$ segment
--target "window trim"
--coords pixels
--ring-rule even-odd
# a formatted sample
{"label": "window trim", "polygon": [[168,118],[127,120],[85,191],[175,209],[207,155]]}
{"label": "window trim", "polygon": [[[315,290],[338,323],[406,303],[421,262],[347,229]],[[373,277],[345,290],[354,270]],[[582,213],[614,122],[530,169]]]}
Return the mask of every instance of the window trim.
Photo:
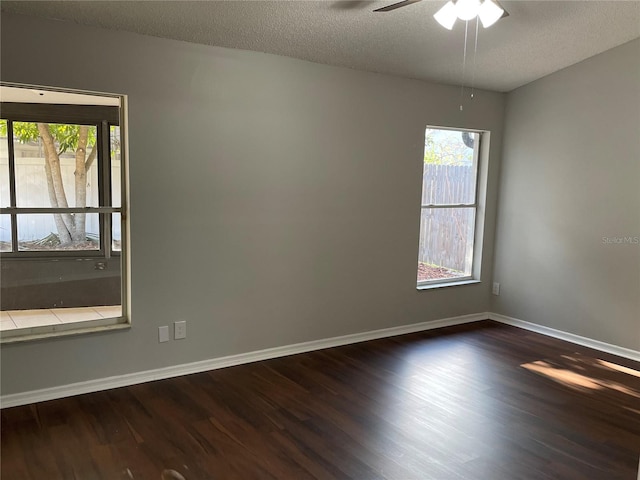
{"label": "window trim", "polygon": [[[471,274],[460,277],[416,281],[416,290],[427,290],[442,287],[469,285],[481,283],[481,273],[486,195],[486,186],[488,179],[488,174],[490,131],[459,127],[448,127],[432,125],[426,125],[425,129],[432,129],[474,133],[478,135],[478,147],[474,148],[475,180],[474,201],[470,203],[452,204],[422,204],[422,179],[420,186],[421,196],[420,215],[424,209],[443,208],[473,208],[475,212],[473,235]],[[420,249],[420,240],[418,240],[418,253]]]}
{"label": "window trim", "polygon": [[[114,122],[106,122],[108,132],[109,125],[118,125],[120,129],[120,150],[121,172],[120,176],[121,198],[119,207],[86,207],[78,209],[83,212],[94,213],[101,208],[105,221],[101,222],[103,229],[110,225],[112,213],[121,213],[121,251],[113,251],[112,244],[113,239],[110,228],[108,247],[104,241],[105,237],[101,229],[101,249],[96,251],[55,251],[43,252],[23,251],[1,252],[0,256],[12,261],[29,260],[40,260],[45,261],[63,257],[67,259],[79,258],[95,260],[117,256],[120,264],[121,316],[101,319],[61,324],[11,329],[0,332],[0,344],[23,342],[63,336],[73,336],[90,333],[129,329],[131,325],[131,264],[130,241],[129,196],[128,101],[127,95],[38,86],[0,82],[1,86],[32,89],[54,92],[95,96],[117,99],[119,106],[89,105],[102,111],[106,108],[112,112],[117,112],[116,118],[108,117]],[[104,189],[101,178],[101,190],[107,191],[107,199],[111,194],[111,164],[109,139],[102,144],[106,152],[108,161],[97,162],[107,171],[108,181]],[[25,214],[25,208],[16,207],[15,182],[15,169],[10,184],[11,205],[8,209]],[[17,222],[12,220],[12,244],[17,241]],[[73,123],[86,124],[65,118],[53,120],[48,123]],[[2,107],[2,118],[10,120]],[[97,136],[104,122],[97,124]],[[15,166],[9,160],[10,172]],[[13,149],[12,140],[8,148]],[[49,214],[52,208],[45,208]],[[43,255],[31,255],[34,253],[43,253]],[[74,107],[83,107],[83,105],[74,105]],[[98,151],[98,156],[105,153]]]}

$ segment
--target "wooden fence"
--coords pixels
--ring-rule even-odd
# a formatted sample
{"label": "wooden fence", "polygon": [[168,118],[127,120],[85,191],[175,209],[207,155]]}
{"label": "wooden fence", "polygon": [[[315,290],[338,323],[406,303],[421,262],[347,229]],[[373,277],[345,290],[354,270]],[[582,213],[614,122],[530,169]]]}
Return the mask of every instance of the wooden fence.
{"label": "wooden fence", "polygon": [[[459,271],[470,273],[473,247],[473,235],[475,223],[475,208],[429,208],[423,207],[421,211],[419,255],[418,261]],[[422,205],[439,204],[451,204],[474,203],[475,193],[475,169],[471,165],[455,166],[425,164],[423,176]]]}

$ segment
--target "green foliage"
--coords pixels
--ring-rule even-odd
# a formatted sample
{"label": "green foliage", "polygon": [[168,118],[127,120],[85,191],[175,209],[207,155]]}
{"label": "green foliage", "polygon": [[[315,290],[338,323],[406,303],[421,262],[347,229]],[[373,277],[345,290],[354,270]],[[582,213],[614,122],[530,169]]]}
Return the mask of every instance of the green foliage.
{"label": "green foliage", "polygon": [[110,146],[111,156],[113,157],[120,154],[121,152],[120,129],[120,127],[111,125],[109,129],[110,131]]}
{"label": "green foliage", "polygon": [[427,129],[425,139],[424,162],[430,164],[439,164],[440,160],[437,154],[436,147],[436,143],[433,137],[433,132],[429,129]]}
{"label": "green foliage", "polygon": [[442,130],[426,129],[425,137],[424,163],[428,164],[447,165],[469,165],[473,159],[473,150],[466,146],[463,142],[460,132],[452,131],[447,132]]}
{"label": "green foliage", "polygon": [[[48,124],[49,129],[57,147],[58,153],[62,154],[68,150],[75,151],[78,145],[80,125],[58,124]],[[38,129],[37,124],[33,122],[13,122],[13,133],[15,138],[22,143],[30,143],[37,142],[40,136]],[[96,126],[89,126],[88,135],[88,147],[92,147],[96,141]],[[7,121],[3,119],[0,123],[0,136],[7,136]]]}

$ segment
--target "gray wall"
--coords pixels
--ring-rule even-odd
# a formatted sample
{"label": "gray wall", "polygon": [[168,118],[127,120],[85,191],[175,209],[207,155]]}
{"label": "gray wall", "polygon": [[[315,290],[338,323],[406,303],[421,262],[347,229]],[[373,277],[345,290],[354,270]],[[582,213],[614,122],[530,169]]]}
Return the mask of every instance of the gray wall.
{"label": "gray wall", "polygon": [[500,186],[500,204],[497,228],[495,280],[501,282],[501,296],[493,298],[492,311],[628,348],[640,350],[640,244],[605,243],[602,237],[640,237],[640,40],[635,40],[539,80],[508,94],[505,121],[505,136]]}
{"label": "gray wall", "polygon": [[[132,326],[131,330],[2,346],[2,394],[8,394],[317,339],[488,310],[497,183],[504,95],[481,91],[462,113],[458,107],[459,88],[343,69],[258,53],[209,47],[2,14],[2,80],[129,94],[132,270]],[[492,130],[492,144],[482,284],[415,291],[424,128],[427,124]],[[188,321],[188,339],[158,344],[157,327],[180,319]]]}

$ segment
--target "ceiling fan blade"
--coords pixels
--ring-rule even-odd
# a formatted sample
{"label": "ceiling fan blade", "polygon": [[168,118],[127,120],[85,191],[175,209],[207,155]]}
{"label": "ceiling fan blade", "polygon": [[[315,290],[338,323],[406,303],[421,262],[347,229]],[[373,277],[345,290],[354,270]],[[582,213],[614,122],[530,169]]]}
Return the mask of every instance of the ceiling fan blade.
{"label": "ceiling fan blade", "polygon": [[501,17],[499,18],[501,19],[509,16],[509,14],[506,10],[503,5],[499,4],[501,3],[496,0],[493,0],[495,4],[496,4],[501,8],[503,9],[503,13]]}
{"label": "ceiling fan blade", "polygon": [[387,12],[393,10],[419,2],[420,0],[403,0],[403,1],[390,5],[374,10],[374,12]]}

